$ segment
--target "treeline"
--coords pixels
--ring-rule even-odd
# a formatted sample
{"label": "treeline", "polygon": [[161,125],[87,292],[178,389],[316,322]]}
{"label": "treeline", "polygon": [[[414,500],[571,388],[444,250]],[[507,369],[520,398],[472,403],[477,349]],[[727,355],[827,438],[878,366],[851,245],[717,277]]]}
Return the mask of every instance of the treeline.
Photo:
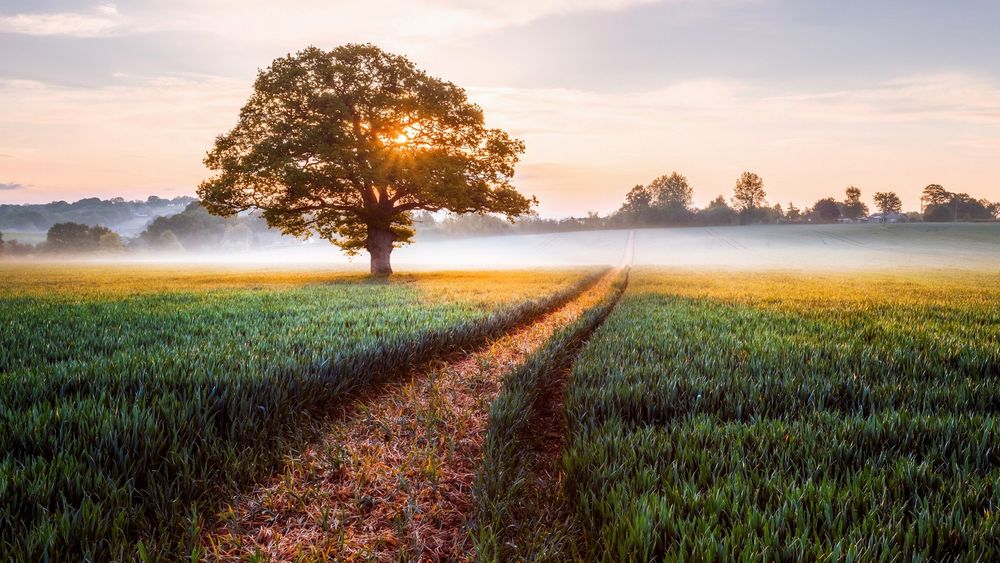
{"label": "treeline", "polygon": [[[874,215],[862,198],[862,191],[853,185],[845,189],[843,198],[824,197],[802,210],[793,203],[769,205],[763,179],[750,171],[740,175],[729,199],[720,194],[702,209],[693,206],[693,189],[684,175],[674,172],[628,190],[621,208],[605,217],[592,212],[582,217],[544,219],[533,213],[519,217],[514,223],[490,214],[449,215],[441,217],[423,211],[411,217],[420,238],[546,233],[623,228],[853,222],[893,222],[926,221],[936,222],[993,221],[1000,215],[1000,203],[948,191],[939,184],[927,185],[921,196],[921,211],[903,214],[900,197],[893,192],[876,192],[872,198]],[[182,197],[169,200],[152,196],[144,202],[90,198],[73,203],[58,202],[42,205],[0,205],[0,225],[19,225],[23,231],[52,221],[53,217],[74,217],[78,220],[53,223],[46,228],[45,242],[33,245],[3,235],[4,227],[0,227],[0,255],[19,256],[27,255],[144,252],[190,252],[248,249],[287,242],[255,212],[226,218],[212,215],[194,198]],[[107,225],[143,219],[134,236],[127,236]],[[108,224],[93,220],[100,217],[109,218]],[[184,203],[179,213],[176,205]]]}
{"label": "treeline", "polygon": [[106,200],[94,197],[81,199],[75,202],[57,201],[44,204],[25,204],[21,205],[7,204],[0,205],[0,231],[36,232],[45,232],[55,225],[61,223],[77,223],[87,225],[102,225],[126,234],[134,234],[143,228],[145,224],[157,216],[172,215],[180,212],[197,199],[189,196],[182,196],[171,199],[167,199],[156,196],[151,196],[145,200],[126,200],[120,197]]}
{"label": "treeline", "polygon": [[251,248],[280,243],[281,236],[278,232],[270,229],[262,218],[254,213],[232,217],[221,217],[209,214],[199,201],[193,199],[179,213],[154,218],[140,234],[134,237],[124,237],[107,226],[68,222],[54,224],[47,230],[44,242],[33,245],[14,240],[6,240],[0,231],[0,254],[11,256],[42,255],[118,254],[128,252],[171,252],[231,250],[247,250]]}
{"label": "treeline", "polygon": [[763,179],[755,173],[745,171],[736,182],[730,201],[721,194],[700,210],[692,205],[693,190],[684,176],[675,172],[660,177],[645,185],[637,185],[628,192],[621,208],[607,218],[609,225],[631,227],[646,226],[701,225],[709,226],[763,223],[828,223],[840,221],[890,220],[901,221],[992,221],[1000,215],[1000,204],[983,199],[976,199],[964,193],[951,193],[935,183],[924,188],[922,211],[903,214],[901,198],[893,191],[875,192],[871,199],[877,214],[871,214],[859,188],[852,186],[846,187],[843,200],[832,196],[819,199],[811,206],[801,209],[791,202],[784,207],[780,204],[768,205]]}
{"label": "treeline", "polygon": [[900,222],[923,221],[943,222],[964,221],[994,221],[1000,214],[1000,203],[975,198],[965,193],[953,193],[936,184],[929,185],[923,190],[921,210],[903,214],[901,198],[893,191],[877,192],[872,195],[874,214],[864,201],[861,189],[852,185],[846,188],[842,199],[832,196],[821,198],[810,206],[801,209],[792,202],[769,204],[763,179],[755,173],[745,171],[737,181],[730,198],[719,195],[702,208],[693,206],[693,189],[685,176],[675,172],[659,177],[644,185],[636,185],[626,193],[624,202],[616,212],[602,217],[595,213],[562,219],[543,219],[534,214],[521,217],[514,223],[489,215],[454,215],[439,219],[428,213],[415,216],[414,221],[417,232],[424,236],[465,236],[507,234],[524,234],[584,230],[651,227],[854,222]]}

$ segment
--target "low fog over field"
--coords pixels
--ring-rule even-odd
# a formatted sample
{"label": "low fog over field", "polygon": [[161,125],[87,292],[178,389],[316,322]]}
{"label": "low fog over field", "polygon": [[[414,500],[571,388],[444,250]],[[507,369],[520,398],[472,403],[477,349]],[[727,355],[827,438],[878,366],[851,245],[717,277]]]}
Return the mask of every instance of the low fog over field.
{"label": "low fog over field", "polygon": [[[659,266],[770,269],[972,268],[1000,268],[1000,224],[979,224],[892,224],[775,225],[736,227],[638,229],[634,231],[634,264]],[[615,264],[622,262],[630,230],[603,230],[581,232],[484,237],[457,239],[419,240],[392,253],[397,270],[454,268],[467,269],[522,268]],[[220,264],[255,264],[328,267],[333,266],[367,268],[367,255],[363,254],[351,260],[330,244],[323,241],[224,254],[184,255],[166,261]],[[162,260],[151,256],[148,261]]]}

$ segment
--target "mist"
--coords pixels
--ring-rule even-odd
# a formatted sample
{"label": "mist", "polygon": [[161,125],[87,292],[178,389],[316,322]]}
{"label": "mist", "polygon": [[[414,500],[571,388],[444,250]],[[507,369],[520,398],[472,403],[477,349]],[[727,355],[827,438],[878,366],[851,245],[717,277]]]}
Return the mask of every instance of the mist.
{"label": "mist", "polygon": [[[626,261],[636,266],[725,269],[776,270],[980,269],[1000,267],[1000,224],[917,224],[762,225],[758,226],[613,230],[421,240],[394,250],[391,260],[396,271],[560,268],[564,267],[618,265]],[[243,267],[330,268],[368,270],[368,256],[364,252],[352,258],[324,240],[252,249],[193,253],[127,253],[117,257],[105,255],[73,261]],[[630,232],[634,240],[629,250]],[[47,261],[64,261],[55,257]]]}

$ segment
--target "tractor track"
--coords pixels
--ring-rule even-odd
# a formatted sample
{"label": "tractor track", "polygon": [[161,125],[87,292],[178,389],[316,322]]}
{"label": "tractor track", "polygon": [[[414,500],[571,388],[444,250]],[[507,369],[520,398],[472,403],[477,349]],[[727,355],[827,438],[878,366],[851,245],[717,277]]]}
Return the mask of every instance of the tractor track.
{"label": "tractor track", "polygon": [[[608,297],[622,268],[610,271],[560,307],[493,339],[464,356],[433,362],[406,378],[361,395],[338,408],[318,440],[288,459],[280,475],[234,500],[202,537],[205,557],[215,560],[244,560],[253,556],[275,561],[336,559],[390,561],[401,559],[437,561],[468,560],[474,558],[467,528],[472,513],[472,486],[482,450],[490,403],[500,392],[505,375],[543,345],[550,336]],[[565,431],[560,409],[569,367],[554,375],[559,389],[545,398],[539,421],[552,426],[543,439],[545,452],[560,449]],[[634,231],[627,240],[621,267],[628,267],[634,256]]]}

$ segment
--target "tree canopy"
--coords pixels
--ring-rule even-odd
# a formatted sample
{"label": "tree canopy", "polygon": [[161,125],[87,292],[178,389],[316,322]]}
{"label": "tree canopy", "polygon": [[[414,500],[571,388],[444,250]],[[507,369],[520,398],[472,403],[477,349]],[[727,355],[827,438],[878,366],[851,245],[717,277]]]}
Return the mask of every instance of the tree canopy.
{"label": "tree canopy", "polygon": [[114,232],[106,227],[100,225],[94,226],[71,222],[54,224],[47,232],[45,247],[47,251],[58,253],[70,253],[91,252],[99,250],[113,251],[122,249],[121,238]]}
{"label": "tree canopy", "polygon": [[258,208],[269,225],[287,234],[305,237],[315,233],[353,255],[365,248],[372,256],[372,274],[391,274],[389,256],[394,246],[411,241],[411,211],[496,212],[511,219],[529,211],[535,200],[519,193],[510,182],[524,145],[501,130],[485,128],[482,109],[469,101],[463,88],[425,74],[404,57],[388,53],[372,45],[349,44],[328,52],[314,47],[276,60],[258,75],[252,93],[233,129],[216,140],[204,163],[217,174],[200,185],[198,192],[210,212],[225,215]]}
{"label": "tree canopy", "polygon": [[693,191],[686,177],[676,172],[661,176],[653,180],[647,187],[654,199],[654,205],[664,208],[688,209],[692,205]]}
{"label": "tree canopy", "polygon": [[930,184],[923,189],[921,200],[925,206],[948,204],[952,199],[953,195],[942,186],[938,184]]}
{"label": "tree canopy", "polygon": [[900,213],[902,209],[902,202],[896,193],[892,192],[876,192],[873,197],[876,206],[882,214]]}
{"label": "tree canopy", "polygon": [[841,211],[835,199],[831,197],[823,199],[817,201],[813,208],[814,213],[821,222],[836,222],[841,216]]}
{"label": "tree canopy", "polygon": [[869,211],[867,206],[861,200],[861,190],[853,185],[845,189],[845,200],[841,206],[841,214],[846,218],[854,220],[867,216]]}
{"label": "tree canopy", "polygon": [[751,172],[743,172],[735,186],[733,199],[736,207],[741,211],[746,212],[755,209],[764,205],[766,195],[762,178],[756,174]]}

